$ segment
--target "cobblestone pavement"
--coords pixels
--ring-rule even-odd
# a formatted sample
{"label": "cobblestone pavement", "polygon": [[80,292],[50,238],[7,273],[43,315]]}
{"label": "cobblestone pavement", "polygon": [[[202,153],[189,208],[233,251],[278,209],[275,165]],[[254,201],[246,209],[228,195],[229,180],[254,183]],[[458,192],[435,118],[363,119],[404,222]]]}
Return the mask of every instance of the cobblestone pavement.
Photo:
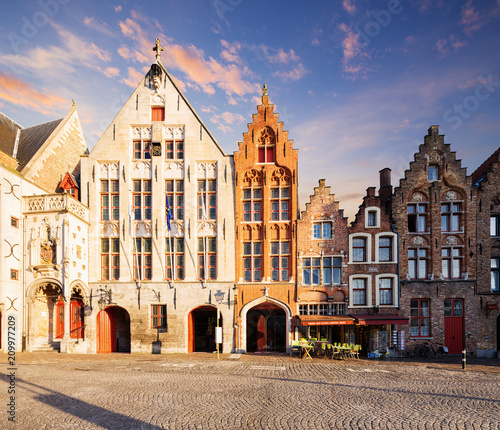
{"label": "cobblestone pavement", "polygon": [[82,356],[51,353],[19,353],[16,357],[16,424],[9,423],[6,418],[8,367],[6,354],[0,354],[0,370],[2,374],[0,428],[34,429],[333,429],[500,429],[500,360],[471,360],[464,372],[457,357],[438,362],[353,360],[335,361],[322,359],[304,360],[284,355],[263,356],[253,355],[230,356],[225,354],[218,361],[215,354],[128,355],[120,354]]}

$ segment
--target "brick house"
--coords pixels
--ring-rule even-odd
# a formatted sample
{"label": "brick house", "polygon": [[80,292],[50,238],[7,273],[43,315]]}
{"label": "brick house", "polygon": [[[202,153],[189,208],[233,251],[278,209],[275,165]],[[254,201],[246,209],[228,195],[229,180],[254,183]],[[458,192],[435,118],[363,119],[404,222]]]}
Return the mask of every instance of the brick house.
{"label": "brick house", "polygon": [[401,294],[400,305],[402,315],[410,317],[410,327],[405,332],[406,350],[410,349],[418,341],[446,344],[450,353],[460,353],[464,347],[474,353],[476,349],[477,322],[478,318],[475,293],[476,277],[476,191],[471,178],[450,149],[450,145],[444,143],[444,136],[439,134],[439,126],[430,126],[428,133],[392,197],[392,214],[399,236],[399,251]]}
{"label": "brick house", "polygon": [[477,356],[496,357],[500,348],[500,314],[499,310],[500,294],[500,167],[500,149],[498,149],[472,174],[472,181],[477,187],[477,255],[477,326],[478,330],[477,339]]}
{"label": "brick house", "polygon": [[400,301],[398,251],[398,236],[389,209],[390,198],[392,193],[391,172],[388,167],[380,171],[380,188],[377,196],[375,187],[369,187],[357,214],[348,231],[349,235],[348,271],[349,277],[349,315],[355,318],[356,330],[351,335],[350,343],[362,344],[362,351],[372,353],[376,356],[383,355],[396,348],[398,328],[405,327],[408,322],[407,318],[399,316]]}
{"label": "brick house", "polygon": [[348,221],[339,207],[339,202],[335,200],[335,195],[330,193],[330,186],[325,186],[325,179],[320,179],[318,187],[314,187],[314,192],[297,222],[297,306],[293,310],[298,319],[294,317],[294,336],[295,340],[306,338],[326,339],[329,343],[338,342],[346,342],[355,319],[347,316],[348,298],[349,294],[348,289],[347,255],[348,251]]}
{"label": "brick house", "polygon": [[269,100],[267,88],[264,84],[261,104],[243,136],[243,140],[234,154],[235,178],[235,265],[237,300],[235,311],[235,349],[241,351],[286,351],[291,337],[291,321],[295,306],[296,254],[296,223],[298,211],[297,174],[298,150],[293,149],[293,141],[288,139],[288,132],[283,130],[283,125]]}

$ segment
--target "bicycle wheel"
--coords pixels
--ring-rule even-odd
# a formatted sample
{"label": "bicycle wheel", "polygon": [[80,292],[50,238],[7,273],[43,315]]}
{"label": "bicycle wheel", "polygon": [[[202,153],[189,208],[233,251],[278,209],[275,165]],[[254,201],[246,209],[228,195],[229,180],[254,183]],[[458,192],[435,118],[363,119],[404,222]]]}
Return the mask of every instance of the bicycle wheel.
{"label": "bicycle wheel", "polygon": [[436,358],[440,359],[444,357],[444,355],[442,351],[438,350],[436,353]]}

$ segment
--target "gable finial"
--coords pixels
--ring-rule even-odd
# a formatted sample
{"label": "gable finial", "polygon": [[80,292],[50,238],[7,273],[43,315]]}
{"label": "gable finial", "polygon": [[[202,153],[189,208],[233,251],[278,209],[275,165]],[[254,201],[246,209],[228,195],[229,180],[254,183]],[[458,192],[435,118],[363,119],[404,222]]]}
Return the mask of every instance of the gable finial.
{"label": "gable finial", "polygon": [[262,94],[263,96],[267,96],[268,94],[267,86],[268,85],[264,84],[262,90]]}
{"label": "gable finial", "polygon": [[158,39],[156,39],[155,43],[155,47],[153,47],[153,51],[156,51],[156,59],[159,60],[161,55],[161,51],[165,50],[164,49],[164,48],[160,46],[160,40]]}

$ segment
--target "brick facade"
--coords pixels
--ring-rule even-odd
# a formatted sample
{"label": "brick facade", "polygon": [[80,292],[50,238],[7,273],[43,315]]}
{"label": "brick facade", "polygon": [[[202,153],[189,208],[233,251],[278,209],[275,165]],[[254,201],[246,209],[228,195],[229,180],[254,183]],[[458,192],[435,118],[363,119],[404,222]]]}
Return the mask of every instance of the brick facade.
{"label": "brick facade", "polygon": [[444,136],[439,134],[438,126],[432,126],[415,156],[399,185],[395,190],[392,199],[392,214],[399,236],[401,291],[401,313],[410,317],[410,326],[406,332],[406,350],[418,341],[428,341],[434,343],[444,343],[452,353],[460,353],[464,347],[474,353],[476,349],[476,299],[474,294],[476,279],[476,191],[466,171],[450,149],[450,145],[444,143]]}
{"label": "brick facade", "polygon": [[[283,124],[270,101],[264,86],[261,104],[244,134],[238,150],[234,153],[235,173],[235,263],[236,283],[238,290],[237,306],[235,310],[236,338],[236,349],[245,351],[270,350],[285,351],[289,343],[292,311],[295,307],[296,253],[296,223],[298,210],[297,187],[297,172],[298,150],[293,149],[293,141],[288,139],[288,132],[283,130]],[[273,322],[277,328],[269,328]]]}
{"label": "brick facade", "polygon": [[325,186],[325,179],[320,179],[318,187],[314,187],[314,192],[297,222],[297,308],[293,310],[299,317],[296,338],[311,337],[340,341],[343,336],[340,324],[331,324],[337,327],[323,326],[319,327],[314,325],[308,327],[300,318],[306,315],[311,316],[319,315],[324,316],[333,316],[332,322],[336,322],[335,317],[347,314],[348,286],[347,256],[348,244],[348,229],[347,220],[339,206],[339,202],[335,200],[335,195],[330,193],[330,186]]}
{"label": "brick facade", "polygon": [[496,356],[500,345],[500,314],[499,310],[500,292],[498,287],[500,251],[500,233],[499,229],[500,217],[500,150],[497,150],[489,159],[472,174],[472,178],[477,187],[478,198],[477,209],[477,303],[477,317],[478,335],[477,352],[478,356]]}

